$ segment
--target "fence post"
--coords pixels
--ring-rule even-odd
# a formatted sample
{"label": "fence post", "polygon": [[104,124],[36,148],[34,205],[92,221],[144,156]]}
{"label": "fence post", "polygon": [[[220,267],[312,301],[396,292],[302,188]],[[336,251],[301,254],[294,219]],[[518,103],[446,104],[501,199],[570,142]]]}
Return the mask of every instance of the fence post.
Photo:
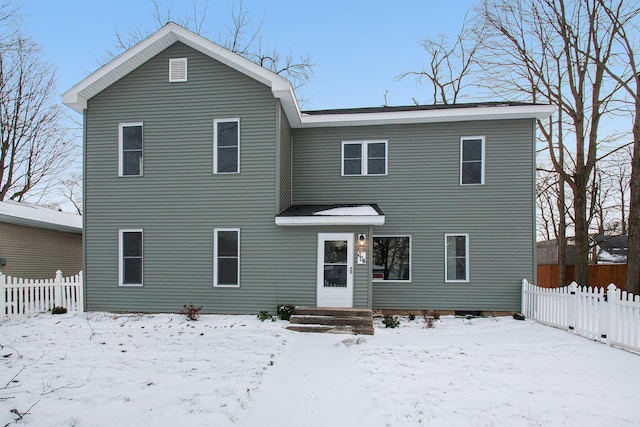
{"label": "fence post", "polygon": [[529,317],[529,315],[527,312],[528,294],[527,296],[528,286],[528,282],[525,278],[522,281],[522,288],[521,309],[521,314],[526,315],[524,316]]}
{"label": "fence post", "polygon": [[576,322],[576,304],[577,296],[576,294],[578,287],[577,283],[574,281],[568,286],[569,295],[568,299],[567,316],[567,326],[570,331],[574,331]]}
{"label": "fence post", "polygon": [[606,331],[606,344],[611,347],[618,332],[617,318],[616,314],[617,310],[617,302],[620,298],[619,297],[619,292],[616,286],[612,283],[608,285],[606,293],[607,318]]}
{"label": "fence post", "polygon": [[62,285],[63,279],[61,270],[57,270],[54,282],[54,306],[57,307],[62,306]]}
{"label": "fence post", "polygon": [[80,312],[84,312],[84,282],[83,273],[81,270],[78,275],[78,279],[79,281],[77,289],[78,293],[78,311]]}
{"label": "fence post", "polygon": [[6,294],[7,290],[6,283],[6,276],[0,272],[0,316],[4,316],[8,314],[7,309],[7,303]]}

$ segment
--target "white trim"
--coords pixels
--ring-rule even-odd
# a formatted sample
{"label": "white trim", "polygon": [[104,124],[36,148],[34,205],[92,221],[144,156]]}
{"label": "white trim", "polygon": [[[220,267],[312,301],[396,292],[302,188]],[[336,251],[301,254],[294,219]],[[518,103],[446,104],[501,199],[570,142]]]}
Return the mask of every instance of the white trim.
{"label": "white trim", "polygon": [[[144,175],[143,169],[144,161],[144,126],[143,122],[131,122],[127,123],[119,123],[118,128],[118,177],[140,177]],[[142,145],[141,149],[142,153],[141,157],[140,172],[138,175],[124,175],[123,160],[124,162],[123,153],[123,127],[135,127],[139,125],[142,129]]]}
{"label": "white trim", "polygon": [[[240,255],[240,228],[214,228],[213,235],[214,246],[213,257],[213,287],[234,288],[240,288],[240,268],[241,264]],[[221,231],[235,231],[237,235],[237,278],[236,276],[237,285],[232,285],[218,284],[218,233]]]}
{"label": "white trim", "polygon": [[[469,239],[469,233],[445,233],[444,242],[444,257],[445,279],[445,283],[469,283],[470,279],[469,275],[470,269]],[[447,245],[447,241],[449,237],[461,237],[461,236],[465,237],[465,280],[461,280],[451,279],[448,278],[448,264]]]}
{"label": "white trim", "polygon": [[385,215],[367,216],[329,216],[316,215],[312,216],[293,216],[275,217],[275,224],[279,226],[301,226],[324,225],[370,225],[375,226],[384,225],[385,221]]}
{"label": "white trim", "polygon": [[[485,184],[485,169],[486,161],[485,136],[468,136],[460,138],[460,153],[459,176],[459,186],[476,186]],[[462,175],[463,169],[463,145],[465,141],[470,141],[473,140],[481,140],[481,181],[478,183],[472,183],[464,184]]]}
{"label": "white trim", "polygon": [[509,119],[545,119],[558,110],[550,105],[487,106],[486,106],[470,107],[404,111],[340,114],[330,113],[309,115],[304,113],[299,124],[292,122],[292,128],[310,128],[348,126],[362,126],[396,124],[438,123],[445,122],[479,121]]}
{"label": "white trim", "polygon": [[[384,176],[388,175],[388,140],[346,140],[342,141],[341,150],[341,176],[345,176],[349,177],[356,176]],[[368,173],[368,150],[369,144],[374,144],[377,143],[383,143],[385,148],[385,174],[372,174]],[[361,163],[361,174],[349,174],[345,175],[344,168],[344,159],[345,145],[350,145],[354,145],[359,144],[361,147],[361,155],[360,159]]]}
{"label": "white trim", "polygon": [[[169,58],[169,82],[187,82],[188,70],[188,58],[184,57],[185,58]],[[180,72],[181,72],[180,68],[184,68],[183,69],[184,76],[179,76]]]}
{"label": "white trim", "polygon": [[[379,238],[383,238],[388,237],[394,238],[409,237],[409,276],[408,280],[400,280],[402,279],[394,280],[376,279],[371,277],[372,282],[377,283],[412,283],[412,270],[413,266],[412,255],[412,250],[413,240],[412,235],[408,234],[387,234],[377,235],[377,234],[372,236],[372,239]],[[371,260],[372,268],[375,264],[375,258],[374,241],[372,240],[372,253]]]}
{"label": "white trim", "polygon": [[[144,282],[144,233],[143,229],[119,229],[118,242],[118,287],[142,287]],[[141,275],[142,279],[141,283],[124,283],[124,265],[123,261],[124,257],[123,250],[123,233],[136,232],[141,233]]]}
{"label": "white trim", "polygon": [[[240,122],[240,118],[227,118],[225,119],[214,119],[213,124],[213,135],[214,139],[213,144],[213,174],[240,174],[240,139],[241,133]],[[231,122],[237,122],[237,170],[232,172],[218,172],[218,132],[218,123],[228,123]]]}

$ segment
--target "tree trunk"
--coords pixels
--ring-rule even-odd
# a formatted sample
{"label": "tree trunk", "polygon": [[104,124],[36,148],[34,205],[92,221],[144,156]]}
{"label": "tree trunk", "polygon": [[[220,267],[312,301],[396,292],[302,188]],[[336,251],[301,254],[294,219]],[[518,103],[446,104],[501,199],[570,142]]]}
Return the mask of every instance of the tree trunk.
{"label": "tree trunk", "polygon": [[558,181],[558,197],[557,201],[558,213],[558,235],[557,233],[558,251],[557,256],[559,269],[558,286],[563,286],[567,285],[566,278],[566,250],[567,246],[566,235],[566,219],[565,196],[565,183],[561,174],[559,174]]}
{"label": "tree trunk", "polygon": [[628,221],[628,243],[626,291],[639,295],[640,293],[640,98],[636,97],[636,108],[633,128],[634,142],[630,183],[630,205]]}
{"label": "tree trunk", "polygon": [[588,266],[589,254],[588,227],[586,203],[586,194],[581,188],[581,183],[577,183],[577,187],[573,192],[574,197],[575,223],[575,273],[574,280],[580,285],[584,286],[588,285]]}

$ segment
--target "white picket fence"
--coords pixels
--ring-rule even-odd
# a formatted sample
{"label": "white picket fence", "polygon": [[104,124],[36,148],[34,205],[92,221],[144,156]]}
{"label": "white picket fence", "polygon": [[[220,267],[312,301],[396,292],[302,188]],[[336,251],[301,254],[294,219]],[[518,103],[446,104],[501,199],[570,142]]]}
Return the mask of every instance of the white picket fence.
{"label": "white picket fence", "polygon": [[70,311],[84,312],[83,287],[83,273],[64,278],[62,272],[58,270],[54,279],[25,279],[6,276],[0,273],[0,317],[34,314],[50,310],[54,307],[63,307]]}
{"label": "white picket fence", "polygon": [[640,297],[619,289],[613,284],[608,285],[607,289],[594,287],[579,286],[574,282],[568,286],[560,288],[542,288],[523,280],[522,285],[522,313],[527,317],[535,320],[543,324],[568,330],[576,334],[614,346],[623,348],[633,351],[640,352]]}

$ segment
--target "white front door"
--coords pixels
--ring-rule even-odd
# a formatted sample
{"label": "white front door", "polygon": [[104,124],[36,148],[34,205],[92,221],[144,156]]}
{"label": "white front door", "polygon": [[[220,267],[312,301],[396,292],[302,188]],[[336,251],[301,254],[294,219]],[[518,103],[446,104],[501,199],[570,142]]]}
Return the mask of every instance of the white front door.
{"label": "white front door", "polygon": [[353,307],[353,285],[354,235],[349,233],[318,233],[318,241],[317,294],[317,307]]}

